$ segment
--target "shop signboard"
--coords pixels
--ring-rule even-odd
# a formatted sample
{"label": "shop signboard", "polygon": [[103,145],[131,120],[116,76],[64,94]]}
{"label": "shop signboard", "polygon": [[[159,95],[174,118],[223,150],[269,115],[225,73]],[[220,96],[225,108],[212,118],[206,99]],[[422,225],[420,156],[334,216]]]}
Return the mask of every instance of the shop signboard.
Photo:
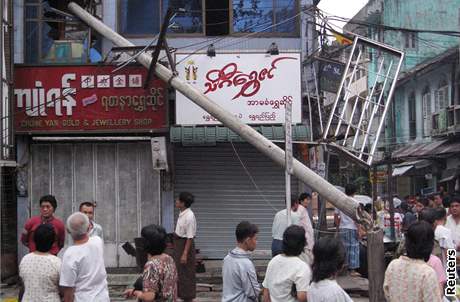
{"label": "shop signboard", "polygon": [[166,92],[166,84],[158,79],[153,79],[145,90],[143,85],[147,70],[140,66],[127,66],[115,72],[115,67],[111,65],[47,66],[20,66],[15,66],[14,112],[15,128],[16,133],[25,133],[110,132],[128,131],[133,132],[142,132],[168,130]]}
{"label": "shop signboard", "polygon": [[[292,124],[301,123],[301,58],[299,53],[281,53],[277,56],[264,53],[218,53],[215,57],[210,57],[205,54],[176,54],[176,67],[180,77],[203,93],[218,105],[227,110],[243,122],[249,124],[283,124],[285,119],[285,104],[292,103]],[[176,123],[182,125],[206,125],[221,124],[218,120],[205,111],[182,94],[177,91],[176,98]]]}

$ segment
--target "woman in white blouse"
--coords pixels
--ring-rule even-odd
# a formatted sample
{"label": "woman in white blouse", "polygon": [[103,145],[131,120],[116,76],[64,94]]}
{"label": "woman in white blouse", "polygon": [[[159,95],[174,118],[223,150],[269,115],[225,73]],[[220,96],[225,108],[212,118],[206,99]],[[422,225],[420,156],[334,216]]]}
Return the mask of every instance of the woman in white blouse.
{"label": "woman in white blouse", "polygon": [[346,292],[339,286],[335,279],[337,274],[343,267],[345,260],[345,249],[340,241],[334,238],[324,238],[324,237],[315,242],[313,250],[314,261],[312,267],[312,282],[307,292],[307,302],[353,302]]}
{"label": "woman in white blouse", "polygon": [[25,291],[21,302],[39,302],[43,301],[52,302],[60,302],[59,287],[59,277],[61,265],[61,260],[49,252],[56,238],[56,234],[52,225],[48,224],[40,224],[34,232],[34,239],[36,247],[36,251],[27,254],[22,260],[19,266],[19,274],[23,282]]}
{"label": "woman in white blouse", "polygon": [[188,192],[181,192],[175,202],[175,205],[180,211],[173,238],[174,244],[174,257],[178,274],[178,297],[182,299],[186,302],[191,301],[196,297],[195,250],[194,239],[196,235],[196,221],[195,216],[190,207],[194,201],[194,196]]}

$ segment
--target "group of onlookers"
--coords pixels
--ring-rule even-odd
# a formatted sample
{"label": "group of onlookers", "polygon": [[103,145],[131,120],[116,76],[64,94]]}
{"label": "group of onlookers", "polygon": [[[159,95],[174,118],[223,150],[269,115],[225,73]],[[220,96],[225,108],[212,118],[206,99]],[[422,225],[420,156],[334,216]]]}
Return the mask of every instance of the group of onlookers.
{"label": "group of onlookers", "polygon": [[[54,215],[57,205],[55,197],[47,194],[40,199],[40,214],[29,219],[26,223],[20,240],[29,248],[29,253],[22,260],[19,266],[19,272],[23,285],[19,299],[24,302],[45,301],[61,301],[61,297],[65,301],[98,301],[102,302],[109,301],[109,297],[104,262],[102,228],[93,221],[95,204],[88,202],[83,202],[80,206],[80,212],[74,213],[67,218],[66,225]],[[56,256],[64,246],[66,228],[71,238],[72,245],[67,248],[62,256],[62,260]]]}
{"label": "group of onlookers", "polygon": [[[355,268],[359,266],[358,227],[353,220],[340,211],[336,212],[335,219],[340,240],[331,236],[323,237],[315,242],[312,224],[307,209],[311,196],[303,193],[297,198],[291,198],[291,226],[287,221],[287,209],[281,210],[275,216],[272,229],[272,258],[268,265],[263,282],[259,284],[251,253],[256,249],[259,230],[257,226],[247,221],[240,222],[235,229],[236,247],[228,253],[223,262],[223,292],[222,301],[256,301],[260,298],[266,302],[289,301],[330,302],[353,301],[336,281],[337,274],[347,267],[352,276]],[[102,227],[93,221],[95,204],[91,202],[83,202],[78,211],[67,217],[66,225],[53,215],[57,207],[56,199],[49,195],[40,198],[40,215],[32,217],[26,222],[21,240],[31,251],[20,262],[20,274],[24,287],[22,301],[85,301],[107,302],[109,298],[103,248]],[[410,222],[405,225],[399,251],[400,257],[392,261],[385,272],[384,292],[388,301],[441,301],[446,279],[447,262],[449,249],[460,250],[460,196],[452,196],[448,202],[427,203],[423,201],[416,201],[412,207],[407,206],[400,217],[410,217]],[[175,201],[179,214],[174,233],[168,235],[163,227],[151,224],[141,229],[141,235],[147,258],[140,281],[135,287],[124,292],[124,296],[142,301],[177,301],[178,297],[185,301],[192,301],[196,298],[195,255],[196,218],[190,207],[194,201],[194,195],[183,191]],[[65,244],[65,229],[71,236],[71,244],[64,252],[61,259],[56,256]],[[346,185],[345,193],[352,198],[357,190],[354,185]],[[409,204],[402,202],[401,208]]]}

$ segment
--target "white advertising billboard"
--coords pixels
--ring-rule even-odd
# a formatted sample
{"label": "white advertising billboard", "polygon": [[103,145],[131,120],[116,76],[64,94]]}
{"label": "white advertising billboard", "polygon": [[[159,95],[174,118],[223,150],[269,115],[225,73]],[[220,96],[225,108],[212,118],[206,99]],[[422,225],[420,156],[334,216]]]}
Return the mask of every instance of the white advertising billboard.
{"label": "white advertising billboard", "polygon": [[[277,55],[271,55],[263,53],[244,53],[242,54],[218,54],[214,57],[210,57],[205,54],[176,54],[177,70],[180,77],[198,89],[215,102],[225,109],[232,113],[243,122],[249,124],[283,124],[285,116],[285,104],[288,102],[292,104],[292,124],[301,123],[301,85],[300,66],[301,62],[299,53],[281,53]],[[206,125],[221,124],[217,120],[183,95],[177,91],[176,96],[176,123],[182,125]]]}

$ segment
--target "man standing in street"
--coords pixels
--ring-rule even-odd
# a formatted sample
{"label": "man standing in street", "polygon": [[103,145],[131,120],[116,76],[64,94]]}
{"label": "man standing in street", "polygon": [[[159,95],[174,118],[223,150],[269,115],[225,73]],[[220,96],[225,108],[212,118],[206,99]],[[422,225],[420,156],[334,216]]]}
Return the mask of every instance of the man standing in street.
{"label": "man standing in street", "polygon": [[90,222],[87,216],[82,213],[78,212],[69,216],[67,220],[67,229],[75,243],[65,251],[62,262],[59,285],[63,288],[64,298],[64,302],[85,302],[89,301],[96,302],[110,302],[103,253],[103,242],[101,238],[97,236],[89,237],[89,232]]}
{"label": "man standing in street", "polygon": [[[271,248],[272,252],[272,257],[282,253],[283,247],[282,249],[283,234],[285,230],[286,230],[288,226],[287,221],[287,211],[288,210],[284,209],[277,212],[274,218],[272,229],[272,244]],[[291,223],[296,225],[300,225],[301,215],[301,211],[298,211],[299,205],[299,201],[297,197],[293,195],[291,198]]]}
{"label": "man standing in street", "polygon": [[247,221],[242,221],[237,226],[235,233],[237,241],[237,247],[232,250],[224,259],[222,272],[223,280],[223,293],[222,302],[244,302],[257,301],[260,291],[260,286],[257,280],[256,271],[254,265],[250,259],[251,252],[255,250],[257,243],[258,226],[254,225]]}
{"label": "man standing in street", "polygon": [[79,207],[79,211],[84,214],[89,218],[90,224],[90,228],[89,235],[90,237],[95,236],[99,236],[103,241],[103,231],[102,226],[94,222],[95,203],[88,201],[86,201],[81,203]]}
{"label": "man standing in street", "polygon": [[21,235],[21,241],[24,245],[28,247],[30,252],[36,251],[35,241],[33,240],[35,231],[39,225],[44,224],[51,224],[54,228],[55,234],[56,232],[56,237],[51,248],[50,253],[54,255],[57,255],[64,245],[65,239],[65,230],[64,223],[53,215],[57,207],[57,203],[56,198],[52,195],[46,195],[41,197],[39,202],[40,206],[40,215],[31,217],[25,224],[24,229]]}
{"label": "man standing in street", "polygon": [[[347,256],[347,263],[350,276],[356,277],[361,275],[356,271],[360,267],[359,258],[359,251],[358,230],[357,226],[353,220],[349,216],[345,215],[341,210],[336,209],[334,216],[334,221],[338,232],[344,246],[346,250]],[[348,196],[353,198],[356,192],[356,186],[353,184],[347,184],[345,187],[345,194]]]}

